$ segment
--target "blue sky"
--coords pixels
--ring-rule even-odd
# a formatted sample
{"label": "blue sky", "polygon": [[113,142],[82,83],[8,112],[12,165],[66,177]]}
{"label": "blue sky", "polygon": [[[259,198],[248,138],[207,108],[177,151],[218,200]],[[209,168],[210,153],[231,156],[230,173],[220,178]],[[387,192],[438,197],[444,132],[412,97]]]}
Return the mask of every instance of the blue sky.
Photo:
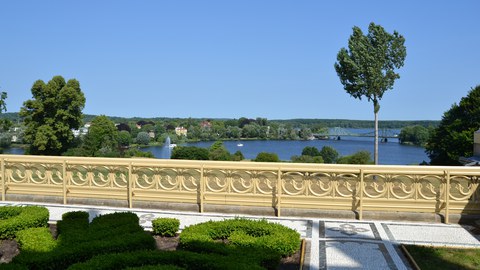
{"label": "blue sky", "polygon": [[381,25],[389,32],[396,30],[406,38],[407,58],[393,89],[388,91],[381,102],[380,120],[440,120],[444,112],[480,82],[480,21],[478,17],[480,1],[273,1],[245,0],[239,1],[32,1],[13,0],[0,2],[0,90],[8,92],[7,107],[9,112],[19,111],[23,102],[31,97],[30,87],[38,78],[47,81],[56,75],[79,80],[86,99],[84,113],[116,116],[217,118],[264,117],[272,119],[312,118],[373,119],[373,105],[365,100],[360,101],[351,97],[344,91],[333,66],[339,49],[346,46],[353,26],[358,26],[366,32],[370,21]]}

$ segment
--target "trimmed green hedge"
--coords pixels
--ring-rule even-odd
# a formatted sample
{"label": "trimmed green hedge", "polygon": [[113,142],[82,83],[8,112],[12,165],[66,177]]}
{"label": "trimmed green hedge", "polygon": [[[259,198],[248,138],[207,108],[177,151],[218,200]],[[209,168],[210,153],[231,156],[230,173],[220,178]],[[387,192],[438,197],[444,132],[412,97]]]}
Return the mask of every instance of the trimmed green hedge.
{"label": "trimmed green hedge", "polygon": [[132,267],[128,267],[124,269],[126,270],[186,270],[186,268],[183,268],[172,265],[154,265],[150,266],[146,266]]}
{"label": "trimmed green hedge", "polygon": [[[42,248],[34,246],[28,250],[24,250],[17,256],[13,259],[13,263],[26,266],[30,269],[65,269],[74,263],[86,261],[95,256],[100,254],[122,252],[137,250],[150,250],[155,249],[155,241],[139,224],[137,215],[131,213],[115,213],[97,217],[88,225],[88,215],[82,214],[74,214],[64,215],[65,219],[58,222],[59,229],[59,234],[56,243],[56,247],[49,252],[38,252]],[[38,246],[43,244],[37,241]]]}
{"label": "trimmed green hedge", "polygon": [[179,247],[183,249],[201,253],[213,253],[236,258],[240,261],[248,261],[252,264],[260,265],[268,269],[275,269],[278,265],[282,256],[288,256],[296,252],[300,247],[300,234],[294,230],[279,224],[269,222],[265,220],[252,220],[235,218],[235,219],[220,221],[211,221],[190,226],[184,229],[180,235]]}
{"label": "trimmed green hedge", "polygon": [[43,227],[39,227],[37,228],[31,228],[23,230],[17,233],[16,239],[22,252],[49,252],[53,250],[56,246],[56,242],[53,238],[49,228]]}
{"label": "trimmed green hedge", "polygon": [[162,236],[172,237],[175,236],[177,231],[179,230],[180,222],[178,219],[174,218],[157,218],[152,221],[152,226],[154,234]]}
{"label": "trimmed green hedge", "polygon": [[266,220],[253,220],[236,218],[235,219],[220,221],[211,221],[187,227],[182,232],[180,236],[180,246],[191,251],[192,244],[200,242],[211,243],[215,243],[219,240],[227,240],[232,245],[247,247],[253,247],[270,250],[284,256],[288,256],[294,253],[299,249],[301,240],[299,233],[294,230],[279,224],[269,222]]}
{"label": "trimmed green hedge", "polygon": [[70,267],[69,270],[88,270],[92,269],[101,270],[112,270],[123,269],[127,267],[144,267],[151,266],[144,269],[159,269],[150,267],[157,267],[158,265],[173,266],[179,267],[179,269],[212,270],[223,270],[227,269],[244,270],[259,270],[264,268],[258,265],[255,265],[248,261],[239,261],[229,256],[223,256],[216,254],[203,254],[186,251],[139,251],[135,252],[114,254],[109,254],[97,256],[86,262],[76,264]]}
{"label": "trimmed green hedge", "polygon": [[15,237],[17,232],[27,228],[40,227],[46,227],[49,219],[49,213],[47,208],[38,206],[4,206],[0,208],[0,239],[11,239]]}

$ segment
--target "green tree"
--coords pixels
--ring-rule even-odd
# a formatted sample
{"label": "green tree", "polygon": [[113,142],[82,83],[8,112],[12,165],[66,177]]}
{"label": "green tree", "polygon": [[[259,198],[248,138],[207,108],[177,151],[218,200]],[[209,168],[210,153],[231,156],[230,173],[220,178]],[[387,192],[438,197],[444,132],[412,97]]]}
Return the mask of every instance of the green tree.
{"label": "green tree", "polygon": [[459,104],[453,104],[451,108],[445,112],[439,126],[433,130],[426,145],[426,152],[430,157],[432,165],[460,165],[458,159],[462,156],[467,157],[473,154],[473,133],[480,128],[480,85],[472,89],[467,95],[461,99]]}
{"label": "green tree", "polygon": [[222,141],[215,141],[217,142],[213,143],[209,149],[209,158],[210,160],[227,161],[231,160],[231,156],[230,152],[226,149]]}
{"label": "green tree", "polygon": [[406,56],[406,47],[404,46],[405,38],[396,31],[392,34],[387,33],[382,26],[370,23],[368,30],[368,34],[364,35],[362,31],[359,27],[353,27],[353,33],[349,39],[348,49],[342,48],[337,55],[337,61],[334,66],[336,71],[345,90],[352,96],[359,99],[364,97],[373,102],[375,122],[375,133],[374,162],[378,165],[378,114],[380,107],[379,101],[381,100],[385,91],[393,88],[394,81],[401,76],[393,71],[402,67]]}
{"label": "green tree", "polygon": [[192,146],[178,146],[174,148],[173,149],[171,159],[175,159],[194,160],[208,160],[209,158],[209,153],[208,149]]}
{"label": "green tree", "polygon": [[[11,121],[7,119],[0,119],[0,132],[1,130],[0,139],[0,153],[3,153],[3,148],[6,148],[10,146],[12,137],[11,134],[5,133],[9,129],[11,125]],[[7,93],[5,92],[1,92],[0,95],[0,115],[4,112],[8,111],[7,110],[5,101],[7,97]]]}
{"label": "green tree", "polygon": [[426,143],[429,137],[429,132],[428,128],[418,125],[414,125],[416,126],[408,126],[403,128],[398,136],[400,143],[405,144],[412,144],[422,146]]}
{"label": "green tree", "polygon": [[256,162],[279,162],[280,160],[277,154],[273,153],[265,152],[259,152],[254,160]]}
{"label": "green tree", "polygon": [[323,159],[325,163],[332,164],[336,163],[339,157],[339,154],[333,147],[329,146],[323,146],[321,150],[320,151],[320,155]]}
{"label": "green tree", "polygon": [[139,144],[144,145],[148,145],[150,142],[150,137],[148,133],[144,131],[142,131],[138,133],[136,139],[136,143]]}
{"label": "green tree", "polygon": [[132,138],[129,132],[125,130],[123,130],[118,133],[118,144],[123,147],[128,147],[132,141]]}
{"label": "green tree", "polygon": [[245,159],[243,154],[242,152],[238,150],[239,151],[237,151],[232,155],[231,160],[234,161],[241,161]]}
{"label": "green tree", "polygon": [[302,156],[292,156],[291,158],[292,162],[297,163],[324,163],[324,161],[322,157],[320,156],[300,155]]}
{"label": "green tree", "polygon": [[311,146],[307,146],[305,147],[304,147],[301,154],[303,155],[312,156],[310,157],[320,156],[320,150],[319,152],[318,148]]}
{"label": "green tree", "polygon": [[59,76],[55,76],[46,84],[41,80],[36,81],[31,88],[33,99],[25,101],[21,109],[20,114],[24,119],[26,127],[24,139],[26,143],[30,144],[28,153],[32,154],[47,155],[59,155],[66,151],[71,145],[74,139],[72,129],[78,129],[82,121],[82,111],[85,105],[85,98],[78,81],[74,79],[70,79],[66,84],[63,77]]}
{"label": "green tree", "polygon": [[84,141],[82,147],[85,151],[86,155],[91,156],[119,156],[118,147],[118,131],[113,121],[111,121],[106,115],[101,115],[96,117],[92,120],[91,125],[88,132],[85,136]]}
{"label": "green tree", "polygon": [[340,157],[337,162],[337,163],[342,164],[370,164],[372,163],[370,151],[363,151],[359,151],[351,155]]}

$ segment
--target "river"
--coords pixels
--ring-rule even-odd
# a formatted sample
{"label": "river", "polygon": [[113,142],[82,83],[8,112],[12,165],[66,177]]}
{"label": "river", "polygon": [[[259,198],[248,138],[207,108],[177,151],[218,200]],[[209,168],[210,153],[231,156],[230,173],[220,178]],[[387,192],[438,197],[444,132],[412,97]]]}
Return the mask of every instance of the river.
{"label": "river", "polygon": [[[336,149],[341,156],[349,155],[362,150],[371,151],[373,160],[373,154],[374,146],[372,137],[351,137],[345,136],[338,140],[323,140],[291,141],[280,140],[226,141],[224,143],[225,147],[232,153],[237,151],[241,151],[246,159],[253,159],[261,152],[272,152],[277,154],[281,160],[289,160],[294,155],[300,155],[304,147],[308,146],[312,146],[316,147],[320,150],[323,146],[330,146]],[[424,148],[416,146],[404,145],[400,144],[396,138],[390,138],[387,143],[379,143],[379,164],[392,165],[407,165],[418,164],[424,161],[428,162],[429,160]],[[140,149],[143,151],[150,151],[158,158],[169,158],[172,150],[167,147],[154,146]],[[213,142],[198,142],[182,144],[186,146],[194,146],[207,148],[211,146]],[[348,129],[356,133],[367,133],[371,131],[366,129]],[[397,130],[397,135],[401,130]],[[237,146],[240,144],[244,146]]]}
{"label": "river", "polygon": [[[223,145],[232,153],[237,151],[241,151],[246,159],[254,159],[259,152],[272,152],[277,154],[281,160],[289,160],[294,155],[300,155],[304,147],[309,146],[313,146],[320,149],[324,146],[330,146],[336,149],[341,156],[353,154],[358,151],[365,150],[370,151],[373,159],[373,138],[369,137],[342,137],[341,140],[319,140],[297,141],[272,140],[232,141],[225,141]],[[407,165],[418,164],[424,161],[430,161],[423,147],[404,145],[398,143],[398,139],[394,138],[385,143],[379,143],[379,163],[387,165]],[[149,147],[141,148],[142,151],[151,151],[156,158],[170,158],[171,149],[165,146],[153,146]],[[185,146],[210,147],[213,142],[198,142],[196,143],[186,143]],[[4,153],[19,154],[23,154],[23,149],[15,148],[5,149]],[[237,146],[241,144],[244,146]]]}

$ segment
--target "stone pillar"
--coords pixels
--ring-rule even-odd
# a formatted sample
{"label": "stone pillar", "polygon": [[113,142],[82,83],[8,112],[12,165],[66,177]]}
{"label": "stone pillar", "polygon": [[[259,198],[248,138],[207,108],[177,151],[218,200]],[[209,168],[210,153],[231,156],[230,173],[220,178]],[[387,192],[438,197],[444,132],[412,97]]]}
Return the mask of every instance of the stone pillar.
{"label": "stone pillar", "polygon": [[480,129],[474,133],[474,156],[480,156]]}

